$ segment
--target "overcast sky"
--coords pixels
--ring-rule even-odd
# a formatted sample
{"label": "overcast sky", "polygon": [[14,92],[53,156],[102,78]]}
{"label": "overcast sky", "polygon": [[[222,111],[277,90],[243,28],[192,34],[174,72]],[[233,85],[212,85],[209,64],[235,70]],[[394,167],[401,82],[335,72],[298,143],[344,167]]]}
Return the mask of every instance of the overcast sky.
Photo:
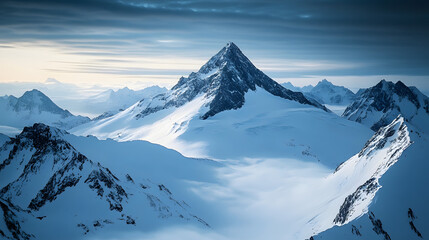
{"label": "overcast sky", "polygon": [[154,84],[171,87],[181,75],[187,76],[191,71],[195,71],[228,42],[234,41],[254,64],[275,80],[281,82],[290,81],[301,86],[326,78],[332,82],[354,88],[371,86],[382,78],[393,81],[402,80],[407,84],[416,85],[424,91],[429,90],[429,1],[370,0],[366,1],[344,0],[285,0],[281,1],[225,0],[204,1],[200,0],[161,1],[157,0],[119,0],[21,1],[2,0],[0,4],[0,82],[42,82],[51,77],[63,82],[84,85],[102,85],[110,87],[130,87],[139,88]]}

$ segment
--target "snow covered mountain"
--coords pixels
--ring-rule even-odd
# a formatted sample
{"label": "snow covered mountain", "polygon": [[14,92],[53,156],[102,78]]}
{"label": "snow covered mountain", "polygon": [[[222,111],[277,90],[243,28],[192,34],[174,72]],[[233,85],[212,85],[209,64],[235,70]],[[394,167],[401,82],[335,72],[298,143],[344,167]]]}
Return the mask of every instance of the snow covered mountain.
{"label": "snow covered mountain", "polygon": [[[366,239],[370,240],[387,239],[421,239],[429,235],[428,226],[429,226],[427,200],[429,199],[429,191],[427,187],[427,171],[429,167],[427,159],[429,152],[427,147],[429,143],[429,136],[424,133],[419,133],[413,125],[404,121],[408,126],[410,146],[404,150],[402,154],[394,165],[390,167],[389,158],[386,157],[389,169],[378,182],[369,181],[352,194],[345,198],[344,202],[337,216],[332,220],[337,226],[322,233],[312,239]],[[361,212],[359,206],[366,198],[374,194],[376,196],[366,211]],[[388,135],[396,135],[398,130],[385,132],[392,124],[387,127],[379,129],[378,133],[384,133]],[[364,214],[354,220],[350,221],[348,217],[357,214]],[[385,139],[381,138],[379,139],[387,144],[392,143],[391,138]],[[399,126],[399,131],[405,131],[404,123]],[[386,153],[392,153],[396,154],[397,150],[392,149]],[[404,134],[402,139],[408,138]],[[376,195],[374,190],[378,190]]]}
{"label": "snow covered mountain", "polygon": [[284,87],[294,91],[298,91],[303,93],[306,97],[314,99],[320,103],[324,104],[333,105],[348,105],[355,100],[356,96],[352,91],[345,87],[335,85],[325,79],[321,80],[323,81],[319,81],[317,85],[313,87],[312,85],[307,86],[300,88],[301,87],[296,87],[289,82],[281,84]]}
{"label": "snow covered mountain", "polygon": [[92,112],[103,112],[97,119],[105,118],[106,116],[110,116],[115,114],[121,110],[125,109],[129,107],[140,100],[148,98],[152,98],[160,94],[166,93],[168,89],[157,86],[152,86],[139,90],[135,91],[130,89],[126,87],[115,91],[110,89],[91,97],[84,101],[86,101],[85,107]]}
{"label": "snow covered mountain", "polygon": [[[193,168],[206,163],[196,160],[187,159],[175,152],[146,142],[133,142],[134,151],[128,154],[129,144],[110,143],[117,154],[106,157],[96,146],[100,141],[94,138],[80,139],[64,131],[41,124],[35,124],[31,127],[25,127],[21,134],[7,142],[0,150],[0,206],[3,212],[0,218],[0,234],[15,239],[25,239],[34,237],[38,239],[80,239],[84,235],[93,235],[102,229],[110,231],[152,230],[172,223],[193,224],[204,227],[209,227],[206,222],[190,212],[190,205],[176,197],[173,190],[168,189],[166,183],[158,183],[148,177],[157,175],[171,182],[178,181],[178,173],[183,175],[183,171],[176,167],[174,174],[168,170],[173,165],[183,165],[187,167],[193,163]],[[84,143],[89,154],[111,166],[119,160],[117,153],[124,158],[116,166],[120,175],[116,174],[108,168],[82,154],[67,140]],[[139,159],[141,163],[133,163],[130,154],[136,153],[136,150],[150,160]],[[133,175],[126,173],[128,168],[135,168],[135,164],[140,164],[140,168],[136,168]],[[108,143],[102,143],[104,152],[109,152]],[[145,162],[151,166],[150,170],[141,167]],[[184,174],[189,178],[196,174]],[[200,168],[202,175],[205,168]],[[166,168],[163,174],[158,173]],[[155,165],[162,164],[162,168]]]}
{"label": "snow covered mountain", "polygon": [[[110,117],[79,126],[70,131],[77,135],[93,135],[102,139],[111,138],[120,141],[139,140],[147,140],[176,150],[187,156],[196,157],[206,157],[218,159],[235,159],[249,157],[269,157],[280,158],[289,157],[324,163],[331,166],[335,166],[355,153],[373,133],[369,129],[337,116],[318,103],[309,101],[303,94],[290,91],[284,88],[265,75],[254,66],[233,43],[229,43],[197,72],[192,74],[187,78],[182,78],[168,93],[149,99],[144,99],[129,108]],[[338,146],[339,151],[335,152],[325,150],[331,145]]]}
{"label": "snow covered mountain", "polygon": [[409,122],[419,130],[428,133],[429,131],[429,98],[423,94],[415,87],[408,87],[400,81],[395,83],[382,80],[376,85],[361,92],[357,99],[347,107],[343,114],[343,117],[363,124],[375,131],[381,127],[386,125],[394,119],[400,114]]}
{"label": "snow covered mountain", "polygon": [[306,95],[315,99],[323,104],[336,105],[347,105],[355,100],[355,94],[349,89],[342,86],[337,86],[328,81],[325,79],[318,83],[315,87],[310,90]]}
{"label": "snow covered mountain", "polygon": [[311,89],[315,86],[309,85],[303,87],[299,87],[295,86],[290,82],[284,82],[286,83],[282,83],[281,85],[286,88],[292,91],[299,92],[303,92],[303,93],[311,91]]}
{"label": "snow covered mountain", "polygon": [[17,98],[13,96],[5,96],[0,98],[0,110],[3,114],[0,118],[0,125],[21,129],[25,126],[31,125],[37,122],[41,122],[61,128],[65,129],[69,129],[83,123],[90,121],[89,117],[75,116],[68,111],[60,108],[45,95],[41,92],[35,89],[30,91],[25,92],[21,97]]}
{"label": "snow covered mountain", "polygon": [[304,97],[302,93],[293,92],[286,89],[256,68],[234,43],[230,42],[195,73],[191,73],[187,78],[182,77],[177,84],[173,87],[171,92],[158,96],[153,99],[141,101],[139,105],[144,107],[143,111],[136,117],[141,118],[158,111],[172,107],[179,107],[199,97],[203,98],[207,111],[202,113],[201,118],[206,119],[223,111],[228,110],[241,108],[245,102],[245,94],[249,91],[255,91],[257,87],[261,88],[275,96],[305,104],[312,105],[327,111],[327,109],[318,103],[310,101]]}

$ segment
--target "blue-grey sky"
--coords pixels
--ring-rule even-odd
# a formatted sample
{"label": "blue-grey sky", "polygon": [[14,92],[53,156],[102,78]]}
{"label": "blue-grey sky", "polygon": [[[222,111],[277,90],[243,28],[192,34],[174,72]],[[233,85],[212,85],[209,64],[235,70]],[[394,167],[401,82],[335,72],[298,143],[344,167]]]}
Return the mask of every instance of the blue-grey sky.
{"label": "blue-grey sky", "polygon": [[313,83],[325,78],[339,84],[353,88],[369,86],[383,78],[394,81],[399,80],[429,90],[429,1],[366,0],[362,1],[348,0],[286,0],[282,1],[226,0],[180,0],[176,1],[142,0],[70,0],[14,1],[2,0],[0,4],[0,63],[3,67],[0,76],[0,82],[21,81],[44,81],[49,78],[80,84],[103,84],[115,86],[155,84],[170,86],[181,76],[196,70],[229,41],[234,41],[258,67],[279,82],[291,81],[297,85]]}

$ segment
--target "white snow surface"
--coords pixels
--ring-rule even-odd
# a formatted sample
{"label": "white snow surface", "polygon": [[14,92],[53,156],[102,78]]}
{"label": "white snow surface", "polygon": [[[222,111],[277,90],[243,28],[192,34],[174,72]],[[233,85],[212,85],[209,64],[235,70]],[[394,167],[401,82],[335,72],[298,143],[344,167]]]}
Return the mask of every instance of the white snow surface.
{"label": "white snow surface", "polygon": [[[144,101],[135,104],[129,108],[109,118],[84,124],[69,131],[75,134],[85,136],[92,135],[102,139],[111,138],[119,141],[140,140],[147,140],[176,150],[189,157],[205,157],[217,159],[268,158],[293,158],[313,162],[320,162],[334,168],[361,148],[367,139],[372,135],[372,131],[363,126],[341,118],[332,113],[328,113],[313,107],[271,95],[260,87],[254,91],[249,91],[246,95],[244,106],[240,109],[225,111],[205,120],[200,120],[200,115],[206,111],[206,103],[211,100],[200,96],[178,108],[169,108],[150,114],[146,117],[137,119],[136,115],[149,106]],[[327,151],[332,146],[336,147],[337,151]],[[152,101],[147,101],[154,107]]]}
{"label": "white snow surface", "polygon": [[[424,240],[429,234],[429,221],[427,216],[429,216],[429,209],[427,205],[429,197],[429,192],[427,186],[428,179],[427,172],[429,168],[429,164],[427,160],[429,141],[428,135],[417,131],[414,126],[408,124],[409,134],[412,144],[408,148],[404,150],[397,163],[390,167],[380,180],[382,187],[377,193],[374,199],[368,209],[368,213],[342,226],[335,227],[324,232],[313,238],[316,239],[357,239],[365,239],[372,240],[385,239],[385,235],[378,230],[378,233],[374,230],[376,221],[381,223],[383,231],[388,235],[390,239],[421,239],[411,227],[411,221]],[[413,213],[414,219],[409,215],[410,208]],[[356,235],[356,230],[352,229],[357,229],[360,233]],[[374,222],[370,220],[370,215],[374,220]]]}

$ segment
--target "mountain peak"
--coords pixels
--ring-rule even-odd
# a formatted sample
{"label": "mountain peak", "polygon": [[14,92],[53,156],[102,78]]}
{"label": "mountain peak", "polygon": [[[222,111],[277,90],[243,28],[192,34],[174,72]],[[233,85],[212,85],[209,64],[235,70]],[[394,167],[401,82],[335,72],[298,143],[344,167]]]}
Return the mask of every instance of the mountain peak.
{"label": "mountain peak", "polygon": [[31,89],[33,90],[27,91],[25,92],[22,97],[35,97],[35,96],[44,98],[48,98],[47,96],[40,91],[36,89]]}
{"label": "mountain peak", "polygon": [[[202,119],[206,119],[222,111],[241,108],[245,100],[245,94],[249,91],[255,91],[257,87],[261,88],[275,96],[305,104],[314,106],[322,109],[328,111],[326,108],[317,102],[308,100],[302,93],[288,90],[273,80],[253,65],[253,64],[234,43],[230,42],[224,47],[196,72],[191,73],[188,77],[181,77],[177,84],[173,87],[171,92],[155,99],[156,105],[149,104],[136,118],[140,118],[157,111],[174,106],[179,107],[192,100],[197,96],[203,95],[206,102],[205,106],[209,106],[209,111],[201,116]],[[164,102],[162,106],[158,104]]]}
{"label": "mountain peak", "polygon": [[332,85],[334,85],[332,83],[325,79],[324,79],[320,81],[319,84]]}
{"label": "mountain peak", "polygon": [[228,68],[234,67],[234,65],[243,65],[248,68],[253,69],[257,69],[250,61],[242,52],[233,42],[230,42],[225,46],[216,54],[205,64],[199,69],[198,73],[203,74],[208,74],[213,72],[217,69]]}
{"label": "mountain peak", "polygon": [[239,49],[237,45],[235,44],[233,43],[235,42],[230,41],[232,42],[228,42],[225,47],[225,48],[230,49]]}
{"label": "mountain peak", "polygon": [[59,107],[48,97],[43,93],[36,89],[30,91],[26,91],[20,98],[19,97],[13,107],[16,112],[24,111],[37,112],[43,112],[43,111],[62,115],[64,117],[68,117],[73,115],[66,110],[64,110]]}
{"label": "mountain peak", "polygon": [[343,116],[349,119],[362,123],[371,127],[371,129],[376,130],[386,125],[394,119],[398,114],[402,115],[404,119],[410,122],[415,126],[419,128],[423,131],[427,131],[427,124],[423,124],[429,119],[429,99],[418,91],[414,91],[400,81],[394,83],[386,80],[382,80],[374,86],[361,92],[358,98],[344,111]]}

